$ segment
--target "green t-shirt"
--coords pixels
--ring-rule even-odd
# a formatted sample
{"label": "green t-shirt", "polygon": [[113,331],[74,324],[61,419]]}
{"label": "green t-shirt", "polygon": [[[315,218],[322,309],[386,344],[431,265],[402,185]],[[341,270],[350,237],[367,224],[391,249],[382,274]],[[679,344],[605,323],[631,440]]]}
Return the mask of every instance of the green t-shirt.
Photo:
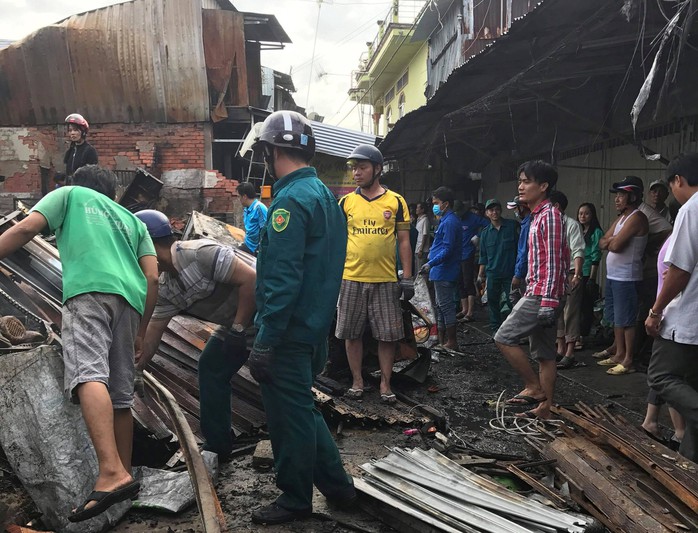
{"label": "green t-shirt", "polygon": [[139,264],[139,258],[146,255],[155,255],[154,247],[145,225],[130,212],[104,195],[89,188],[78,186],[66,186],[51,192],[34,206],[33,211],[39,212],[46,218],[51,233],[55,233],[62,266],[63,286],[63,302],[77,295],[93,292],[122,295],[141,315],[144,311],[147,283]]}

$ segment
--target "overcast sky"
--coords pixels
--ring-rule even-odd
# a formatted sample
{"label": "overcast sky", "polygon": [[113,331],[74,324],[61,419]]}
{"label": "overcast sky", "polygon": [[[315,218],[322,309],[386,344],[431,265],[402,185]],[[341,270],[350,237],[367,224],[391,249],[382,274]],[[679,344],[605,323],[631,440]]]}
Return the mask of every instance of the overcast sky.
{"label": "overcast sky", "polygon": [[[297,103],[324,116],[326,122],[356,129],[359,125],[358,111],[346,95],[350,85],[350,73],[357,68],[360,54],[366,49],[366,42],[374,39],[378,29],[376,21],[385,17],[390,8],[391,0],[326,0],[321,3],[315,57],[311,75],[311,62],[319,5],[317,0],[232,0],[235,7],[242,11],[270,13],[275,15],[293,42],[284,49],[263,52],[262,64],[292,75],[297,92],[294,96]],[[0,0],[0,39],[20,39],[38,28],[51,24],[72,14],[116,3],[108,0]],[[411,7],[418,2],[409,1]]]}

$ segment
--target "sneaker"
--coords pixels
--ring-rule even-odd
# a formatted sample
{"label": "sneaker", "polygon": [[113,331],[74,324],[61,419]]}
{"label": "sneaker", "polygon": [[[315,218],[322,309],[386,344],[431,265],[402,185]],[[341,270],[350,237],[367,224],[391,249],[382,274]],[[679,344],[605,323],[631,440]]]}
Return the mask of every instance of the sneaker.
{"label": "sneaker", "polygon": [[286,523],[298,520],[302,520],[311,516],[313,510],[299,511],[295,511],[283,508],[275,502],[260,508],[252,512],[252,522],[256,524],[265,525],[273,525]]}

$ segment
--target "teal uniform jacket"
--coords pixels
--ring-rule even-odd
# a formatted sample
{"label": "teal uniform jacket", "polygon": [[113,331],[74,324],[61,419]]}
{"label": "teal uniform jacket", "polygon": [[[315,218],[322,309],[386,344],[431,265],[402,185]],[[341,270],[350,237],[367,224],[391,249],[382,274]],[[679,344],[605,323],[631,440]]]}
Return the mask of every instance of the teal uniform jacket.
{"label": "teal uniform jacket", "polygon": [[335,312],[344,267],[347,242],[346,220],[334,196],[318,178],[315,168],[305,167],[288,174],[273,185],[273,199],[261,238],[257,266],[256,302],[258,311],[255,324],[259,330],[255,341],[261,345],[277,346],[283,343],[294,342],[316,345],[326,340]]}

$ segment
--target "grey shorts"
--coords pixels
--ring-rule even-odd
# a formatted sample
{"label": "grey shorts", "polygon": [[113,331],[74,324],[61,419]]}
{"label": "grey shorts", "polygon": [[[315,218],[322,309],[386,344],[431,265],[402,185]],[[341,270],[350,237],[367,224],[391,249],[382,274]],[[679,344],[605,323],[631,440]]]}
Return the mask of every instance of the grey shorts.
{"label": "grey shorts", "polygon": [[[556,327],[543,328],[538,325],[537,313],[540,308],[541,297],[529,296],[521,299],[496,333],[494,340],[502,345],[514,346],[518,345],[521,338],[529,337],[530,351],[532,356],[537,360],[555,360],[557,355],[556,342]],[[558,312],[562,311],[559,306]]]}
{"label": "grey shorts", "polygon": [[100,382],[107,385],[114,409],[130,408],[133,404],[135,364],[134,344],[140,321],[140,314],[119,295],[99,293],[86,293],[69,299],[63,306],[62,315],[62,330],[63,356],[65,368],[65,389],[73,402],[79,403],[74,389],[83,382]]}
{"label": "grey shorts", "polygon": [[404,330],[399,297],[401,293],[398,282],[371,283],[343,280],[341,287],[338,304],[336,335],[338,339],[358,339],[362,337],[366,321],[368,321],[374,338],[380,341],[393,342],[404,338]]}

